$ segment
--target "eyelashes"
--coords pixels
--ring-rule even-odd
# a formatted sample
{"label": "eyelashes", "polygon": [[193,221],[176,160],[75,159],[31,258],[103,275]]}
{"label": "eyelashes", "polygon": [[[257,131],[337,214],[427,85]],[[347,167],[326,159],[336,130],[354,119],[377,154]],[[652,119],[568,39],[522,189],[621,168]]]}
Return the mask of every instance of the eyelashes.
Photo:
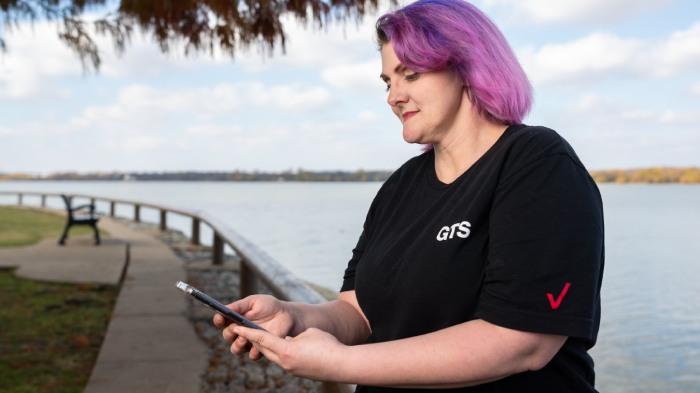
{"label": "eyelashes", "polygon": [[[404,76],[404,78],[408,81],[413,81],[417,80],[420,76],[420,73],[416,73],[418,72],[410,74]],[[391,86],[390,84],[387,84],[385,90],[387,92],[390,90]]]}

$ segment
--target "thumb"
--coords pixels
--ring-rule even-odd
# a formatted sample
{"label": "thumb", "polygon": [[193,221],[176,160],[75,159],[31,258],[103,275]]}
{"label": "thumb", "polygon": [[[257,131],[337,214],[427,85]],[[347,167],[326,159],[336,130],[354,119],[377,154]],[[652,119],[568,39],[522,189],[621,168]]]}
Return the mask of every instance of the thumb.
{"label": "thumb", "polygon": [[238,313],[243,315],[247,312],[252,308],[252,302],[250,298],[251,297],[246,297],[246,298],[238,300],[234,302],[227,305],[225,306],[232,310]]}

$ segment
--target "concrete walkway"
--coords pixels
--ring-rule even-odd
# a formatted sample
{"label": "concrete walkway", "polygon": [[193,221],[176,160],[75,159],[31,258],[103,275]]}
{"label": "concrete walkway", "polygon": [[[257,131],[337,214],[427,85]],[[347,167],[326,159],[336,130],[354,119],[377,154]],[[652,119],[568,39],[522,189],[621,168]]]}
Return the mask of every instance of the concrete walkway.
{"label": "concrete walkway", "polygon": [[25,278],[42,281],[72,283],[93,283],[117,285],[124,269],[126,258],[126,240],[109,237],[104,239],[101,246],[97,247],[93,246],[93,240],[91,235],[82,235],[68,240],[65,246],[61,247],[57,245],[57,240],[53,238],[48,238],[33,246],[4,249],[0,249],[0,267],[16,267],[16,275]]}
{"label": "concrete walkway", "polygon": [[186,317],[186,295],[175,288],[176,281],[185,279],[184,263],[164,244],[149,235],[137,232],[113,220],[102,218],[99,226],[111,233],[98,248],[94,246],[88,237],[69,238],[65,247],[56,246],[55,239],[46,240],[35,246],[0,250],[0,266],[18,266],[17,274],[24,277],[49,281],[74,282],[118,283],[126,258],[126,243],[130,244],[130,258],[124,281],[95,366],[84,393],[145,392],[196,392],[200,390],[200,377],[207,364],[206,346],[198,339],[192,325]]}

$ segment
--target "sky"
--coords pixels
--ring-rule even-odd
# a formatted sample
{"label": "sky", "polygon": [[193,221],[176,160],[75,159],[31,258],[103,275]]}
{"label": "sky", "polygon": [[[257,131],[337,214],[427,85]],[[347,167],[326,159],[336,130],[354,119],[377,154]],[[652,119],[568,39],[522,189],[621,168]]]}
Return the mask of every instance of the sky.
{"label": "sky", "polygon": [[[421,152],[420,146],[403,142],[400,123],[387,106],[385,87],[379,77],[381,67],[373,30],[374,21],[389,8],[383,5],[377,13],[366,16],[362,23],[334,23],[323,31],[285,18],[286,50],[267,57],[256,48],[237,53],[234,59],[220,55],[185,56],[177,50],[163,55],[150,38],[136,33],[124,55],[116,56],[107,38],[98,38],[104,62],[99,73],[86,73],[75,55],[58,40],[55,25],[44,21],[3,32],[9,51],[0,57],[0,172],[44,174],[63,171],[94,172],[121,171],[214,171],[357,170],[392,170]],[[489,16],[504,33],[534,87],[535,104],[523,123],[553,128],[571,144],[588,170],[659,166],[700,166],[700,2],[689,0],[482,0],[472,2]]]}

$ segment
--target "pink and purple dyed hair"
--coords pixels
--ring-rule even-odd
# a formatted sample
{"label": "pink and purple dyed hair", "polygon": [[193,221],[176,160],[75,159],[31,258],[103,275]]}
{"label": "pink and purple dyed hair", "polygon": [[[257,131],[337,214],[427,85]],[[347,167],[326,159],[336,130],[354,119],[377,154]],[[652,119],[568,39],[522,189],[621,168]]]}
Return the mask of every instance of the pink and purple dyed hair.
{"label": "pink and purple dyed hair", "polygon": [[377,38],[380,48],[390,41],[398,58],[407,68],[417,72],[439,71],[451,67],[460,75],[478,112],[491,120],[507,124],[519,124],[530,110],[532,103],[532,89],[528,79],[503,35],[487,16],[474,6],[461,0],[422,0],[381,16],[376,23]]}

